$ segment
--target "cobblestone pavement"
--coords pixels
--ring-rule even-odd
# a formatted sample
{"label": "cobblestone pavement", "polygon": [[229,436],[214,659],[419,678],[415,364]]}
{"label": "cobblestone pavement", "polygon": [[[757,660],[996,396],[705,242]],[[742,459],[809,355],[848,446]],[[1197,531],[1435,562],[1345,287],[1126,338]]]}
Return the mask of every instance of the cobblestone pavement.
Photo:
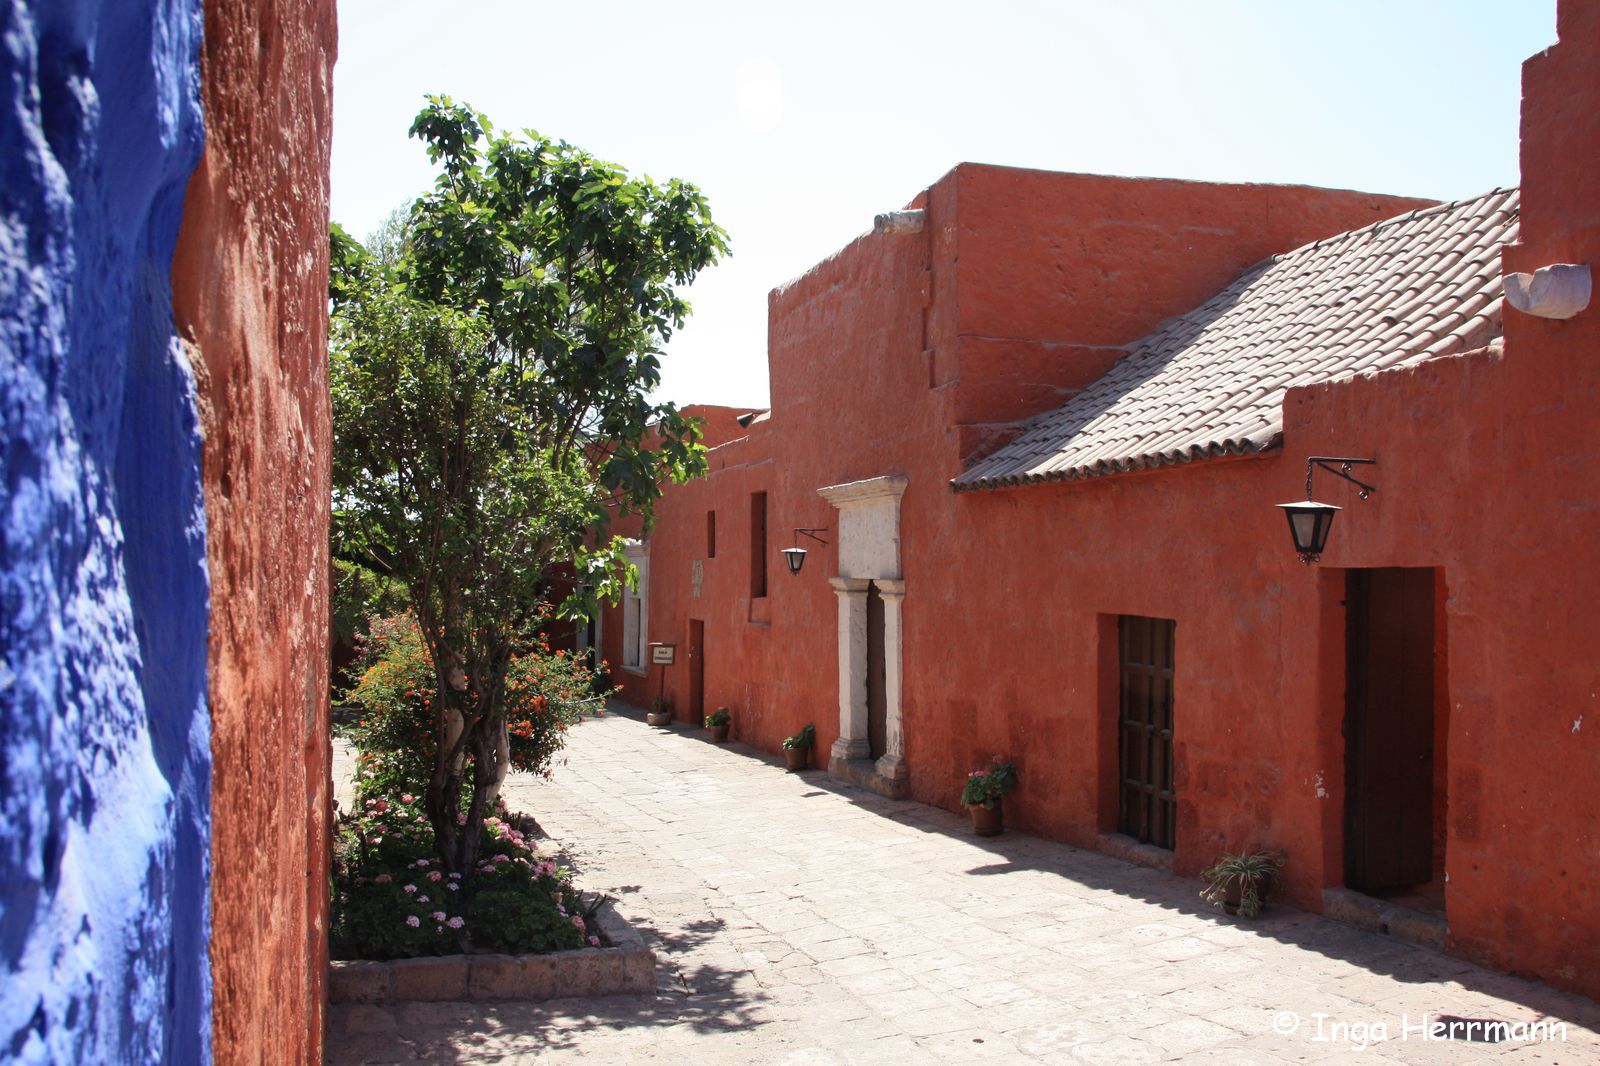
{"label": "cobblestone pavement", "polygon": [[[580,885],[610,892],[658,952],[658,993],[529,1004],[414,1003],[390,1008],[336,1005],[330,1013],[330,1062],[678,1061],[684,1063],[916,1063],[952,1059],[1119,1064],[1171,1061],[1190,1063],[1600,1063],[1600,1008],[1590,1001],[1280,906],[1253,923],[1237,922],[1202,905],[1194,881],[1022,834],[976,839],[958,815],[912,803],[890,801],[830,782],[822,773],[788,775],[777,762],[735,745],[714,746],[697,730],[653,731],[629,708],[578,727],[552,782],[521,778],[506,789],[511,807],[533,813],[581,870]],[[1566,1040],[1481,1042],[1426,1040],[1417,1029],[1424,1014],[1524,1022],[1563,1019]]]}

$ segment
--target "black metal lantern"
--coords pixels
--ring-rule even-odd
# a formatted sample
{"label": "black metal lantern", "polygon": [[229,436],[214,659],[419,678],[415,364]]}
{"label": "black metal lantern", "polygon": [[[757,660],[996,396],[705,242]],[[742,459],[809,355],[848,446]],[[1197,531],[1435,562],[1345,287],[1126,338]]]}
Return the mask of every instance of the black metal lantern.
{"label": "black metal lantern", "polygon": [[[798,576],[802,569],[808,552],[797,545],[781,550],[785,557],[785,561],[791,575]],[[828,531],[828,527],[810,527],[806,528],[796,527],[794,531],[797,541],[798,535],[803,535],[826,546],[828,542],[814,534]]]}
{"label": "black metal lantern", "polygon": [[1286,512],[1296,552],[1301,560],[1309,564],[1315,562],[1325,547],[1334,517],[1340,507],[1308,500],[1301,502],[1276,505]]}
{"label": "black metal lantern", "polygon": [[1303,562],[1309,565],[1317,561],[1325,547],[1334,517],[1342,509],[1334,505],[1313,501],[1313,472],[1319,467],[1357,485],[1361,499],[1367,499],[1376,488],[1351,476],[1350,469],[1354,464],[1375,465],[1375,459],[1327,457],[1311,457],[1307,459],[1306,501],[1276,505],[1286,513],[1296,553]]}

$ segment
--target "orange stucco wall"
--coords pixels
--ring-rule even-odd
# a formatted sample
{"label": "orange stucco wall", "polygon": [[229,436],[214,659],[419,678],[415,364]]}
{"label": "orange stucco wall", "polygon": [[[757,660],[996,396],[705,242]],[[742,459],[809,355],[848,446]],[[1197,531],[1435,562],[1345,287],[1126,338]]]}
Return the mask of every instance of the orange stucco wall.
{"label": "orange stucco wall", "polygon": [[[1263,256],[1410,209],[1419,202],[1332,191],[1100,178],[962,165],[913,201],[927,214],[921,234],[865,235],[770,297],[769,357],[774,405],[770,419],[712,451],[709,477],[668,491],[650,536],[650,640],[686,642],[691,619],[705,623],[705,707],[730,706],[736,739],[773,753],[784,736],[813,721],[820,761],[838,734],[837,547],[812,543],[804,574],[790,578],[778,556],[795,526],[838,528],[837,514],[816,489],[891,473],[908,478],[901,508],[904,750],[913,798],[954,808],[963,776],[996,753],[1017,761],[1022,784],[1006,805],[1013,825],[1091,847],[1115,824],[1116,615],[1176,619],[1175,780],[1179,806],[1174,869],[1193,874],[1225,848],[1284,848],[1292,902],[1320,910],[1322,888],[1343,883],[1345,570],[1354,567],[1433,567],[1442,590],[1436,610],[1437,845],[1447,864],[1446,902],[1453,951],[1600,994],[1600,855],[1591,821],[1600,790],[1600,677],[1592,653],[1600,555],[1592,514],[1600,483],[1593,417],[1600,394],[1600,317],[1593,309],[1563,324],[1507,313],[1505,345],[1286,396],[1284,448],[1259,456],[1072,483],[953,495],[947,480],[1032,414],[1057,405],[1108,367],[1121,346],[1202,301]],[[1563,3],[1558,46],[1526,65],[1522,244],[1506,251],[1507,270],[1600,258],[1600,95],[1600,10]],[[1351,498],[1319,567],[1295,559],[1276,503],[1301,497],[1307,454],[1373,455],[1380,492],[1364,503]],[[751,601],[749,500],[768,493],[768,598]],[[679,718],[689,721],[687,665],[666,673]],[[618,664],[623,621],[612,611],[605,623],[606,656]],[[636,700],[655,695],[654,675],[621,677]],[[706,558],[706,511],[717,511],[717,557]]]}
{"label": "orange stucco wall", "polygon": [[333,0],[296,5],[206,0],[202,90],[208,130],[203,160],[190,181],[173,277],[176,320],[194,358],[205,441],[202,458],[211,595],[208,696],[213,726],[212,939],[213,1049],[216,1062],[320,1062],[322,1055],[327,939],[330,754],[328,703],[328,541],[331,431],[326,359],[328,188],[335,22]]}

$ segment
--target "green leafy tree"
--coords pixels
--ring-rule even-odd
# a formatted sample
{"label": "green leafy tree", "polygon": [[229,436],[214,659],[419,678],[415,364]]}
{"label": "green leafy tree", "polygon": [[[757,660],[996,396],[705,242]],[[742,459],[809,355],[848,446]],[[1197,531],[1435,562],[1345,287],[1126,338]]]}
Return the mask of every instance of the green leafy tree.
{"label": "green leafy tree", "polygon": [[511,661],[530,636],[551,568],[571,561],[583,584],[563,613],[578,616],[634,579],[619,540],[604,533],[611,513],[649,512],[663,482],[687,480],[705,470],[697,424],[649,395],[658,384],[661,348],[690,311],[678,290],[728,249],[699,189],[680,180],[658,183],[533,132],[498,134],[482,113],[432,96],[411,127],[441,171],[432,190],[366,249],[334,228],[330,358],[335,427],[335,551],[404,584],[438,678],[440,737],[426,804],[441,858],[450,870],[471,876],[481,832],[509,766],[506,680]]}

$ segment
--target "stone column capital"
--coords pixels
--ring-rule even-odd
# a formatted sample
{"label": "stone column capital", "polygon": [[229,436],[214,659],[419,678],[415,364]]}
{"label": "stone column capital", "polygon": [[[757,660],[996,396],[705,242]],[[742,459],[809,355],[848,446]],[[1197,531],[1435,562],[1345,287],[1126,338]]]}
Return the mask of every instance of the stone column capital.
{"label": "stone column capital", "polygon": [[854,595],[865,596],[871,583],[871,579],[834,577],[827,580],[839,596],[844,597]]}
{"label": "stone column capital", "polygon": [[878,588],[880,595],[887,599],[898,599],[903,597],[905,593],[905,581],[901,579],[874,579],[874,583]]}

